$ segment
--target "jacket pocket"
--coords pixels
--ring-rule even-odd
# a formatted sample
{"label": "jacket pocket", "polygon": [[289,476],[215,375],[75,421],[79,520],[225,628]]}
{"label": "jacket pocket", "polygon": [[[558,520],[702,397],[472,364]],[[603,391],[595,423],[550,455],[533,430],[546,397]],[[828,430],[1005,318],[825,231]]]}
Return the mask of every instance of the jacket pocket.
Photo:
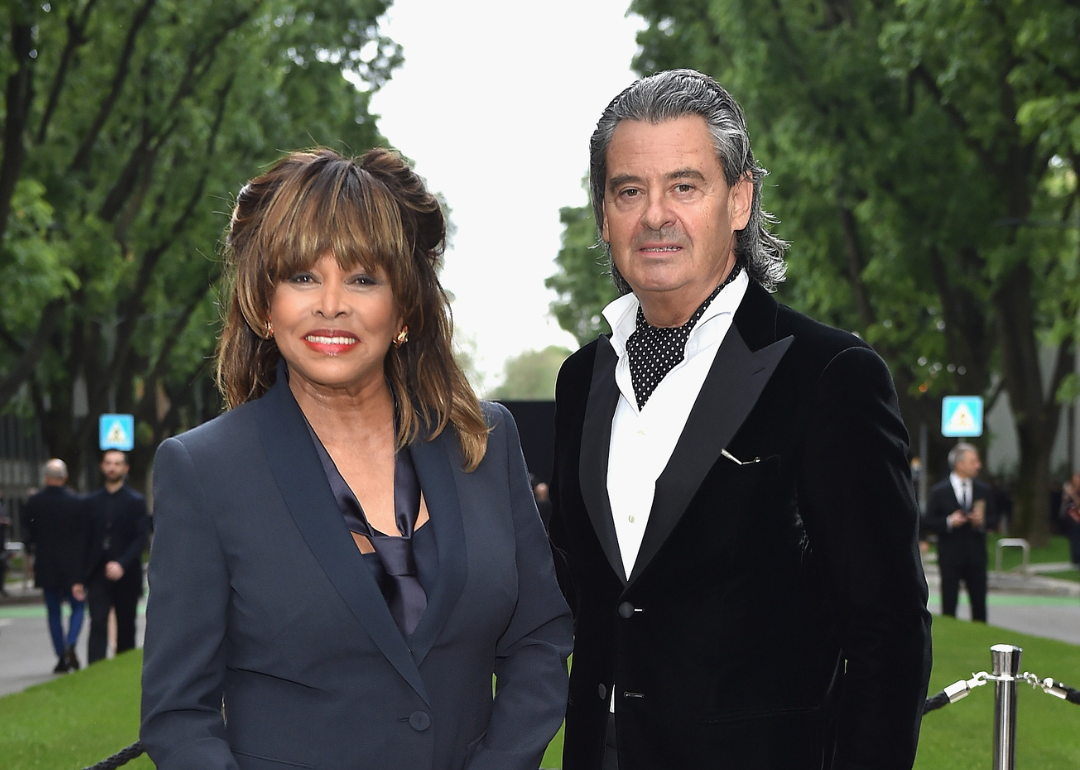
{"label": "jacket pocket", "polygon": [[233,748],[232,752],[241,770],[280,770],[284,768],[303,768],[314,769],[314,765],[293,762],[246,753]]}

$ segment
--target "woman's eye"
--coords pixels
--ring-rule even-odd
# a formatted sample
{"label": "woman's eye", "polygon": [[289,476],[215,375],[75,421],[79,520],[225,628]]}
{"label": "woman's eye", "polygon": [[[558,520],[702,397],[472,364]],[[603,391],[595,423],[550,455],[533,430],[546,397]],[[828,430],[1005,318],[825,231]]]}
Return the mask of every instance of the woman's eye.
{"label": "woman's eye", "polygon": [[373,286],[378,284],[377,279],[370,275],[366,274],[355,275],[351,280],[351,282],[356,285],[367,286]]}
{"label": "woman's eye", "polygon": [[292,276],[288,279],[291,284],[306,284],[314,282],[314,277],[311,273],[303,272]]}

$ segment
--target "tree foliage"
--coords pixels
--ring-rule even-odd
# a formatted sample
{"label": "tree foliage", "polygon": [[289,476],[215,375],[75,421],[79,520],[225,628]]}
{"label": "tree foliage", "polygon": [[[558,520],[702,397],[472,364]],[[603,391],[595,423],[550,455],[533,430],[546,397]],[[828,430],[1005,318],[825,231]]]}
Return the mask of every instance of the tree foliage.
{"label": "tree foliage", "polygon": [[4,143],[0,172],[0,281],[5,289],[0,318],[0,404],[34,412],[51,452],[80,468],[80,458],[95,445],[98,415],[107,411],[134,412],[139,428],[133,464],[138,474],[161,437],[218,413],[221,404],[207,371],[220,316],[215,302],[221,267],[215,253],[237,189],[286,150],[323,143],[356,153],[382,141],[368,107],[369,98],[400,61],[399,48],[379,34],[377,20],[387,7],[385,0],[84,0],[61,4],[11,0],[0,8],[0,78],[5,84],[2,112]]}
{"label": "tree foliage", "polygon": [[555,259],[559,272],[546,279],[545,286],[556,291],[558,298],[551,305],[551,310],[561,327],[574,335],[579,345],[583,345],[597,337],[602,332],[610,331],[601,314],[604,307],[619,295],[611,281],[600,278],[601,274],[609,274],[608,260],[603,244],[598,242],[596,225],[591,205],[578,207],[565,207],[560,210],[560,221],[564,227],[561,248]]}
{"label": "tree foliage", "polygon": [[[756,155],[773,173],[766,181],[765,205],[783,220],[778,233],[792,242],[788,283],[780,289],[782,301],[868,339],[891,365],[909,426],[937,424],[942,394],[1008,395],[1020,443],[1016,529],[1039,542],[1047,536],[1046,495],[1049,461],[1076,341],[1080,298],[1080,211],[1076,172],[1080,165],[1080,6],[1069,0],[1015,0],[1006,4],[966,0],[772,0],[636,0],[630,8],[647,20],[635,66],[640,73],[687,66],[710,73],[730,89],[746,110]],[[1039,348],[1053,351],[1051,371],[1039,371]],[[930,466],[939,467],[943,440]]]}
{"label": "tree foliage", "polygon": [[531,350],[507,360],[504,366],[504,381],[489,394],[490,398],[498,400],[553,400],[556,381],[560,366],[571,353],[568,349],[558,346],[549,346],[539,351]]}

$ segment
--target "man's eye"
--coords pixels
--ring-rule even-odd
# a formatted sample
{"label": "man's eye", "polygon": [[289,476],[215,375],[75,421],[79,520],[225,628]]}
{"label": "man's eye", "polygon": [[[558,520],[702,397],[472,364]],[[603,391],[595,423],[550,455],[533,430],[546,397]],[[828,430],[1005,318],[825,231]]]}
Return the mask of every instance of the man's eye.
{"label": "man's eye", "polygon": [[621,191],[620,194],[623,197],[635,197],[639,196],[641,191],[636,188],[628,188]]}
{"label": "man's eye", "polygon": [[682,184],[676,185],[676,191],[680,193],[686,193],[691,192],[694,188],[692,184]]}

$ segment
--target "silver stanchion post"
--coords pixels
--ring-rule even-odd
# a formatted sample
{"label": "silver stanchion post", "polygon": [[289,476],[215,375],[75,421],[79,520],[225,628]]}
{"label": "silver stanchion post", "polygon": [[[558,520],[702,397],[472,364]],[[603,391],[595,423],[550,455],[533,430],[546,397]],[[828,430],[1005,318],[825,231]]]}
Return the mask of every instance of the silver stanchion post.
{"label": "silver stanchion post", "polygon": [[1015,744],[1017,693],[1017,677],[1020,667],[1022,648],[1011,645],[999,644],[991,647],[992,665],[992,675],[990,679],[995,682],[995,714],[993,770],[1015,770]]}

